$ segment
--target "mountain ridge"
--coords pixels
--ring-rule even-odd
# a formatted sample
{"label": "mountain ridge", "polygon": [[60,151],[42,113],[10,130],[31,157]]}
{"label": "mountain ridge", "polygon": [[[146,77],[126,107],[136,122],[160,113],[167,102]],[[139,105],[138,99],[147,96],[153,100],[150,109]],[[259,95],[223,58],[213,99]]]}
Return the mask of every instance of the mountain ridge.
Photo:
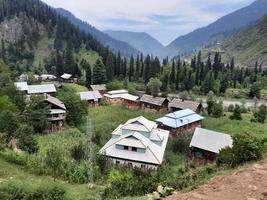
{"label": "mountain ridge", "polygon": [[139,52],[139,51],[127,43],[119,40],[117,40],[109,36],[103,32],[97,29],[93,26],[86,22],[78,18],[72,13],[69,11],[62,8],[56,8],[56,11],[61,15],[65,17],[73,24],[83,31],[90,34],[94,37],[101,43],[105,46],[107,46],[114,52],[119,52],[119,51],[124,55],[128,57],[132,54],[136,56]]}
{"label": "mountain ridge", "polygon": [[109,36],[113,38],[121,41],[126,42],[144,54],[157,54],[155,53],[159,51],[159,49],[163,48],[163,45],[155,38],[149,34],[145,32],[144,32],[123,31],[107,30],[103,32],[109,35]]}
{"label": "mountain ridge", "polygon": [[210,39],[212,40],[211,36],[221,33],[232,31],[236,34],[242,30],[247,28],[252,25],[258,20],[262,17],[267,14],[267,0],[257,0],[249,5],[222,17],[205,27],[200,28],[193,31],[188,34],[179,37],[165,47],[161,49],[158,53],[161,57],[167,57],[165,56],[173,57],[178,55],[185,54],[189,53],[196,49],[201,48],[207,45],[211,42]]}

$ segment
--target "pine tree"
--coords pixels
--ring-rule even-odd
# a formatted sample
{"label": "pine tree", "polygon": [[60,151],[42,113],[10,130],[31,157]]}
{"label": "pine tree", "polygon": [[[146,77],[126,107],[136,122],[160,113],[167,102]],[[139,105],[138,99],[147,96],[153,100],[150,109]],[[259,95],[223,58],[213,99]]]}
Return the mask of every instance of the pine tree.
{"label": "pine tree", "polygon": [[100,59],[97,59],[97,60],[94,66],[93,71],[93,84],[102,84],[106,82],[106,69],[104,65]]}
{"label": "pine tree", "polygon": [[109,81],[113,80],[114,76],[114,69],[115,71],[114,67],[115,69],[114,65],[114,61],[113,59],[115,58],[111,55],[113,54],[109,54],[106,61],[106,66],[107,78]]}
{"label": "pine tree", "polygon": [[171,83],[175,83],[176,79],[175,81],[175,64],[176,64],[174,60],[173,59],[172,66],[170,77],[170,81]]}
{"label": "pine tree", "polygon": [[134,59],[133,55],[131,55],[129,67],[129,75],[128,73],[129,77],[129,78],[130,83],[133,79],[135,73],[134,70]]}
{"label": "pine tree", "polygon": [[136,61],[136,66],[135,75],[135,79],[138,80],[140,75],[140,69],[141,67],[139,55],[138,54]]}
{"label": "pine tree", "polygon": [[181,61],[179,57],[177,64],[176,75],[176,90],[179,90],[180,78],[180,73],[181,65]]}
{"label": "pine tree", "polygon": [[146,84],[148,83],[150,76],[150,74],[149,76],[151,62],[150,57],[148,54],[147,56],[144,63],[145,63],[144,66],[144,80]]}

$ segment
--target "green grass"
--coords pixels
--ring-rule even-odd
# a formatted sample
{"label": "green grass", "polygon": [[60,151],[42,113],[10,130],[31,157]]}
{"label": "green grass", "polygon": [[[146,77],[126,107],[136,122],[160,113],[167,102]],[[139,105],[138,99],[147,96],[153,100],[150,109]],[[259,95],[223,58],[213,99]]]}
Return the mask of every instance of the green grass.
{"label": "green grass", "polygon": [[74,90],[73,91],[78,93],[79,92],[84,92],[88,91],[88,88],[84,86],[76,84],[66,83],[65,82],[64,87],[65,87],[70,90]]}
{"label": "green grass", "polygon": [[255,123],[250,121],[252,118],[252,114],[242,114],[242,120],[233,120],[229,119],[229,113],[227,113],[226,116],[220,118],[216,118],[206,117],[203,122],[203,128],[205,128],[230,134],[232,135],[237,134],[241,134],[248,133],[260,138],[267,137],[267,123],[262,124],[260,123]]}

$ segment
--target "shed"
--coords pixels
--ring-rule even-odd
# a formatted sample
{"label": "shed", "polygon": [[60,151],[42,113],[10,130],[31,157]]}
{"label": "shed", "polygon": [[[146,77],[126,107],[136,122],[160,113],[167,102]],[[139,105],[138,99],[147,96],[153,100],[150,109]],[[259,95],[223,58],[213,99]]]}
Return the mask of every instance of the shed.
{"label": "shed", "polygon": [[189,109],[197,113],[200,113],[203,108],[202,104],[196,101],[186,100],[178,99],[177,98],[173,99],[169,104],[169,107],[173,112],[176,111],[187,109]]}
{"label": "shed", "polygon": [[150,95],[145,94],[141,97],[140,102],[141,105],[140,105],[142,109],[148,112],[158,112],[163,113],[167,111],[168,107],[169,100],[166,98],[158,97],[154,97]]}
{"label": "shed", "polygon": [[102,96],[99,91],[90,91],[86,92],[81,92],[80,95],[80,99],[83,101],[87,101],[89,106],[91,107],[95,107],[99,106],[99,103],[102,97]]}
{"label": "shed", "polygon": [[192,139],[189,147],[190,147],[191,151],[190,155],[192,159],[194,159],[198,161],[207,162],[211,162],[215,161],[217,155],[219,154],[220,150],[221,150],[227,147],[232,147],[233,141],[232,137],[231,136],[227,134],[214,131],[201,128],[196,128]]}

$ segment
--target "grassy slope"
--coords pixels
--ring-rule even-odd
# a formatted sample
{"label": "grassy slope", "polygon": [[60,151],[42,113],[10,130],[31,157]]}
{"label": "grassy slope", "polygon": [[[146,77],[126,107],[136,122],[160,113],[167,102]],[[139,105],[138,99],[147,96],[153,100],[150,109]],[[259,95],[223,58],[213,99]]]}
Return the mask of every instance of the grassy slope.
{"label": "grassy slope", "polygon": [[216,119],[217,118],[206,117],[206,118],[203,123],[203,127],[212,130],[224,132],[232,135],[237,134],[241,134],[248,133],[261,138],[266,137],[267,139],[267,123],[263,124],[250,122],[252,115],[250,114],[242,114],[242,118],[244,118],[240,121],[236,120],[230,120],[229,117],[230,113],[227,113],[225,117],[220,118]]}
{"label": "grassy slope", "polygon": [[[96,184],[96,189],[89,192],[85,184],[71,184],[61,181],[54,182],[51,177],[33,175],[19,166],[13,164],[9,164],[0,157],[0,182],[12,181],[16,181],[20,182],[24,185],[28,185],[33,188],[43,184],[59,184],[67,189],[67,196],[73,199],[81,200],[86,199],[90,196],[94,199],[100,199],[100,192],[104,187],[101,182]],[[100,143],[105,143],[110,137],[111,132],[120,124],[126,122],[127,120],[141,115],[152,120],[160,116],[140,111],[133,111],[120,106],[108,106],[106,107],[102,107],[95,109],[90,109],[90,113],[92,117],[94,129],[94,134],[99,134],[103,137]],[[254,134],[259,137],[267,137],[267,123],[263,124],[250,123],[251,115],[249,114],[245,114],[242,121],[236,121],[230,120],[227,116],[217,119],[208,117],[204,120],[203,125],[206,128],[213,130],[234,134],[247,132]],[[69,137],[65,134],[51,134],[46,136],[40,136],[39,141],[41,147],[40,151],[44,150],[51,141],[55,142],[63,147],[71,143],[73,138]],[[168,164],[166,167],[168,172],[175,173],[180,170],[178,169],[185,164],[186,158],[174,154],[167,150],[166,157]],[[147,198],[145,197],[131,197],[123,199],[127,200],[133,199],[137,200],[142,200]],[[202,182],[208,179],[210,177],[206,177]],[[222,170],[220,173],[224,173]],[[11,181],[11,177],[13,177]]]}

